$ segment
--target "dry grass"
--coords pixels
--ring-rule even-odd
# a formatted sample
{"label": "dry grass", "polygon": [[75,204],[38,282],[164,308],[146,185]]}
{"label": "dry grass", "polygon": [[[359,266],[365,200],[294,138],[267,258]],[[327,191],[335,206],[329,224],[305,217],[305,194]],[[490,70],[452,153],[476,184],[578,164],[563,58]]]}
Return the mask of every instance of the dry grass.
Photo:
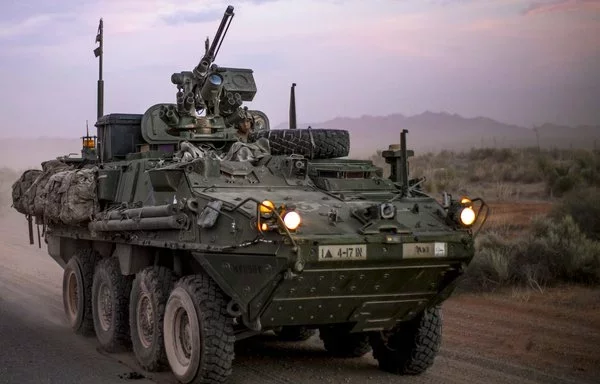
{"label": "dry grass", "polygon": [[[497,222],[483,230],[476,243],[476,255],[462,282],[462,287],[473,290],[493,290],[509,287],[519,290],[524,289],[542,291],[548,287],[564,283],[571,284],[600,285],[600,152],[580,149],[562,150],[555,149],[541,150],[535,148],[513,149],[482,148],[464,152],[444,151],[420,155],[410,159],[411,178],[427,177],[423,187],[429,193],[435,194],[445,191],[458,195],[479,196],[496,203],[511,202],[518,206],[520,201],[531,200],[546,200],[555,204],[551,212],[539,212],[529,210],[526,224],[521,222],[512,214],[507,217],[504,223]],[[389,168],[377,154],[370,158],[387,173]]]}
{"label": "dry grass", "polygon": [[476,256],[470,265],[461,287],[473,290],[494,290],[508,286],[521,287],[542,291],[547,287],[554,286],[563,283],[575,283],[587,285],[600,285],[600,245],[599,239],[600,188],[591,188],[574,192],[563,200],[548,214],[534,217],[529,227],[519,236],[514,237],[512,228],[497,226],[482,233],[476,241]]}
{"label": "dry grass", "polygon": [[[554,149],[539,150],[535,148],[505,149],[484,148],[461,152],[442,151],[438,153],[430,153],[422,154],[410,159],[411,177],[427,177],[423,186],[428,193],[437,194],[445,190],[452,193],[475,195],[488,199],[501,201],[537,198],[560,198],[570,191],[591,186],[600,186],[600,152],[587,150],[562,150]],[[388,167],[378,153],[370,157],[375,164],[384,168],[385,175],[389,173]]]}

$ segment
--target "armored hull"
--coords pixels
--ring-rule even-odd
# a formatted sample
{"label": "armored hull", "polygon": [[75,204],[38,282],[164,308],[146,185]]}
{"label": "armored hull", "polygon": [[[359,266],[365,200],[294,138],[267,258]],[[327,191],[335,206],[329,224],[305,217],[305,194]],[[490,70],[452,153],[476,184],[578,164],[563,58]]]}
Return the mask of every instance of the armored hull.
{"label": "armored hull", "polygon": [[[409,178],[406,131],[401,132],[400,142],[382,153],[390,168],[390,178],[370,161],[347,159],[350,143],[347,130],[297,129],[294,120],[288,130],[270,130],[267,114],[241,106],[257,93],[251,70],[211,65],[234,8],[228,7],[212,45],[194,71],[174,74],[171,79],[178,89],[176,104],[156,104],[142,114],[110,114],[97,119],[97,137],[84,136],[82,158],[63,157],[43,164],[43,171],[26,171],[13,187],[13,206],[29,219],[32,243],[32,221],[44,226],[49,255],[64,268],[63,297],[66,315],[75,333],[96,335],[102,348],[110,352],[131,346],[139,364],[149,372],[168,367],[182,383],[223,383],[231,373],[234,341],[272,330],[284,340],[305,340],[318,330],[327,351],[336,356],[358,357],[372,350],[381,368],[392,373],[419,374],[432,365],[441,341],[440,304],[452,293],[457,280],[473,257],[475,228],[483,225],[487,213],[482,199],[455,198],[445,193],[441,202],[421,191],[421,181]],[[293,101],[289,116],[296,116]]]}

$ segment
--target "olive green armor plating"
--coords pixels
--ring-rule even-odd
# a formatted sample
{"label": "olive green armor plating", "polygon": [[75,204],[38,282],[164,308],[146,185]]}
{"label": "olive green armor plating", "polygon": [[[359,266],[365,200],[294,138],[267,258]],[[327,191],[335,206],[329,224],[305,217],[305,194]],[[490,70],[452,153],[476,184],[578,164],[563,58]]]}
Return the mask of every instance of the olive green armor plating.
{"label": "olive green armor plating", "polygon": [[[410,344],[419,342],[418,330],[439,325],[437,308],[452,293],[458,278],[474,256],[474,227],[483,224],[486,205],[479,199],[454,199],[447,193],[441,202],[421,191],[422,181],[409,178],[408,159],[413,153],[406,148],[407,131],[399,132],[400,143],[382,152],[392,176],[383,178],[383,170],[370,161],[348,159],[349,132],[341,130],[296,129],[294,84],[291,87],[290,130],[271,130],[264,111],[248,110],[242,103],[252,101],[257,91],[252,69],[228,68],[212,64],[233,16],[233,7],[227,8],[212,45],[207,40],[205,56],[192,71],[173,74],[170,81],[177,86],[176,103],[152,105],[144,114],[108,114],[97,119],[97,144],[94,154],[89,153],[89,138],[82,159],[61,158],[61,162],[75,169],[93,169],[95,186],[95,208],[87,221],[74,224],[38,218],[38,223],[46,223],[45,237],[49,253],[67,272],[75,254],[80,260],[80,287],[93,304],[103,288],[86,280],[81,248],[94,255],[91,271],[108,268],[110,260],[118,260],[116,267],[129,290],[135,275],[134,291],[138,280],[146,278],[150,270],[163,271],[173,278],[157,281],[170,289],[156,301],[165,303],[170,294],[185,303],[182,292],[212,292],[213,286],[219,293],[210,297],[194,296],[198,315],[214,297],[223,297],[214,303],[223,306],[221,322],[239,339],[270,330],[319,329],[328,351],[341,351],[340,340],[327,335],[368,335],[382,369],[398,373],[419,373],[432,363],[391,354],[380,345],[393,343],[399,324],[415,324]],[[175,298],[170,298],[164,313],[153,312],[160,325],[164,316],[164,339],[155,341],[181,382],[222,382],[230,372],[230,359],[213,367],[224,365],[224,372],[187,371],[175,361],[169,327],[179,321],[177,316],[168,317]],[[159,362],[166,363],[158,351],[154,360],[140,351],[134,330],[141,326],[131,319],[131,341],[143,368],[154,369]],[[248,143],[238,141],[238,128],[245,119],[252,121]],[[229,342],[227,330],[217,343],[224,352]],[[350,349],[364,352],[362,341],[348,344]],[[135,305],[117,307],[127,311]]]}

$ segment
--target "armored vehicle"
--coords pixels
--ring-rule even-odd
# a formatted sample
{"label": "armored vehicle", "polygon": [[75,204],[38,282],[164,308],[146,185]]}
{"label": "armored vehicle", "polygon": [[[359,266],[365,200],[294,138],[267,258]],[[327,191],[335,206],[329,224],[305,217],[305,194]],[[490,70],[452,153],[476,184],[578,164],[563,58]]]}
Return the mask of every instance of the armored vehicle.
{"label": "armored vehicle", "polygon": [[[231,375],[235,341],[272,330],[283,340],[304,340],[318,332],[326,350],[335,357],[359,357],[372,350],[382,370],[400,374],[419,374],[432,365],[441,340],[440,304],[448,298],[474,254],[473,238],[487,214],[483,200],[445,195],[440,202],[422,191],[422,180],[409,179],[407,131],[399,132],[400,142],[381,152],[389,167],[389,177],[370,161],[349,159],[350,136],[346,130],[302,129],[296,128],[294,85],[290,91],[290,129],[272,130],[265,112],[246,108],[257,92],[252,69],[220,67],[213,63],[233,16],[233,7],[227,7],[212,43],[206,40],[204,57],[193,70],[172,74],[171,81],[177,87],[176,102],[156,104],[141,114],[102,114],[103,80],[99,78],[97,136],[84,135],[82,157],[62,157],[42,163],[42,170],[29,170],[13,186],[13,206],[29,219],[30,239],[33,243],[32,221],[42,228],[49,255],[64,268],[63,297],[65,312],[74,333],[95,336],[107,352],[131,348],[140,366],[149,371],[169,369],[181,383],[219,383]],[[100,24],[96,54],[102,59],[102,28]]]}

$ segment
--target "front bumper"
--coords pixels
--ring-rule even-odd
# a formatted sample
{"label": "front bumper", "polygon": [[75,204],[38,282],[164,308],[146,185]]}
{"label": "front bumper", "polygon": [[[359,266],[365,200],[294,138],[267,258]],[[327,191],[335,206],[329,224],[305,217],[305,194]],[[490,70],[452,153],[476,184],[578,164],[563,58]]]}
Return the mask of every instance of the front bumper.
{"label": "front bumper", "polygon": [[262,325],[266,327],[273,327],[285,325],[319,325],[352,322],[356,323],[352,331],[374,331],[392,328],[396,322],[408,319],[426,307],[447,298],[444,292],[463,271],[463,264],[435,263],[408,266],[388,264],[350,268],[307,268],[301,274],[292,276],[282,282],[273,293],[272,299],[260,317]]}
{"label": "front bumper", "polygon": [[[445,300],[453,290],[457,278],[461,275],[473,256],[473,245],[464,235],[455,233],[428,237],[423,236],[415,237],[399,239],[394,243],[364,238],[362,243],[356,238],[329,240],[316,237],[296,238],[296,252],[284,257],[249,255],[198,255],[206,269],[232,298],[239,303],[247,323],[260,323],[262,329],[293,325],[315,326],[342,323],[354,323],[353,332],[390,329],[399,321],[407,320],[427,307]],[[337,249],[339,258],[325,257],[328,251],[333,256]],[[444,244],[445,253],[441,251],[440,244]],[[356,252],[360,248],[367,252]]]}

